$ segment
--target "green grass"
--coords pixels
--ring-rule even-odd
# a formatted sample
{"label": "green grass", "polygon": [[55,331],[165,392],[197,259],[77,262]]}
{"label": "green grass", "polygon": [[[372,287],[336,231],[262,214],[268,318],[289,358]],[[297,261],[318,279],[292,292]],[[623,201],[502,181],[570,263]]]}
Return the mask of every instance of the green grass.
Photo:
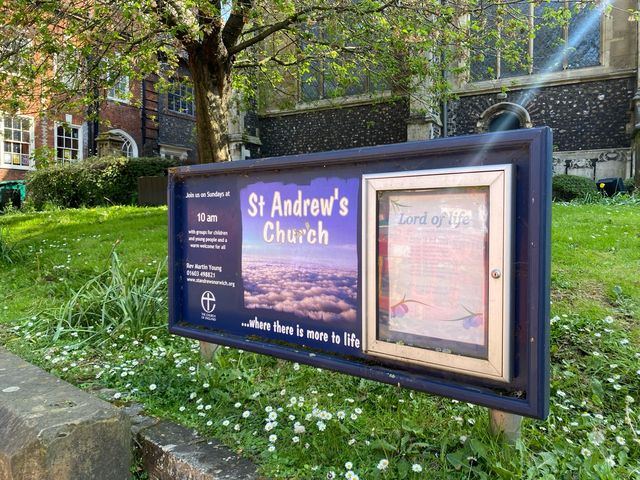
{"label": "green grass", "polygon": [[[158,296],[144,293],[163,288],[166,251],[166,209],[119,207],[0,216],[0,338],[7,347],[55,374],[89,390],[113,388],[112,402],[141,401],[148,414],[171,418],[216,438],[257,462],[266,477],[300,479],[346,478],[348,466],[361,478],[506,479],[640,479],[640,456],[638,410],[640,383],[640,205],[610,202],[590,205],[554,204],[552,286],[552,383],[551,412],[547,421],[524,420],[522,438],[513,448],[502,445],[489,435],[487,409],[233,349],[221,349],[211,363],[202,362],[194,341],[169,336],[164,329],[145,328],[166,325],[166,311],[140,319],[136,328],[129,328],[125,311]],[[120,261],[115,269],[112,263],[114,250]],[[133,307],[121,308],[115,299]],[[121,316],[124,327],[113,324]],[[108,297],[103,292],[122,292]],[[412,471],[417,464],[423,472]]]}

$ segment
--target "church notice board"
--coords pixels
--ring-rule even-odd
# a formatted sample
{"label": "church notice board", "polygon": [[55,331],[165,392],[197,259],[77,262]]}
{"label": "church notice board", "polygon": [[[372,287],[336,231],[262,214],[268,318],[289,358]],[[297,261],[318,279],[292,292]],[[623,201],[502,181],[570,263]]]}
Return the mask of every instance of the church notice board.
{"label": "church notice board", "polygon": [[176,334],[291,360],[536,418],[547,417],[549,392],[549,317],[551,132],[548,127],[277,158],[180,167],[169,171],[169,261],[170,331]]}

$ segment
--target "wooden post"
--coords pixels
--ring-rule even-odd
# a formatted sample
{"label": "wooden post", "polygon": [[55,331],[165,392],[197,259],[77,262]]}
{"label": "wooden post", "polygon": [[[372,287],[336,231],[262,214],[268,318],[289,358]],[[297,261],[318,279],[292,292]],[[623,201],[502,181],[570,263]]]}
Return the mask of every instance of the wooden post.
{"label": "wooden post", "polygon": [[490,423],[490,430],[492,434],[503,439],[507,443],[513,445],[520,438],[521,430],[522,416],[493,409],[489,409]]}
{"label": "wooden post", "polygon": [[212,360],[216,351],[219,347],[219,345],[202,341],[199,341],[200,347],[200,354],[202,359],[208,362]]}

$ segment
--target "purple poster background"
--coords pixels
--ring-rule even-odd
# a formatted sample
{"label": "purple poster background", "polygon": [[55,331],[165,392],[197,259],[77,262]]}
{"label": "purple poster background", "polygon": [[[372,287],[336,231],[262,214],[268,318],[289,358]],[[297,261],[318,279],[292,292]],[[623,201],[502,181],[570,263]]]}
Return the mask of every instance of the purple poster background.
{"label": "purple poster background", "polygon": [[240,325],[247,334],[264,335],[286,341],[356,355],[361,353],[361,337],[358,310],[358,203],[360,182],[358,178],[319,177],[305,182],[259,181],[239,186],[242,234],[241,272],[245,318]]}
{"label": "purple poster background", "polygon": [[310,319],[321,324],[335,324],[356,323],[358,251],[357,246],[357,203],[358,183],[357,179],[318,178],[305,185],[277,182],[251,184],[240,190],[243,230],[242,268],[245,308],[250,309],[262,309],[291,313],[298,317]]}

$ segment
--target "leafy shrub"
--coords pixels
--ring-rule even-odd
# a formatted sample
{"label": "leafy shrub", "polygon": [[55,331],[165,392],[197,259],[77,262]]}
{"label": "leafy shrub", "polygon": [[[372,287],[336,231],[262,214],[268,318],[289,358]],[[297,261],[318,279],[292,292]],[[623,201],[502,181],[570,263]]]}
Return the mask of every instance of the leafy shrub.
{"label": "leafy shrub", "polygon": [[93,340],[99,344],[123,334],[133,338],[142,338],[151,332],[156,332],[166,324],[167,310],[167,288],[166,263],[161,263],[152,277],[144,276],[139,270],[125,271],[115,250],[111,253],[111,264],[109,268],[92,278],[76,291],[70,293],[68,301],[60,307],[43,313],[40,320],[48,325],[47,333],[55,343],[60,337],[71,332],[75,332],[75,337],[82,341]]}
{"label": "leafy shrub", "polygon": [[598,194],[598,191],[594,181],[586,177],[571,175],[561,174],[553,177],[552,182],[552,191],[553,199],[559,201],[570,201],[576,199],[580,199],[594,194]]}
{"label": "leafy shrub", "polygon": [[94,206],[100,204],[100,194],[98,189],[96,188],[98,173],[83,164],[62,165],[55,165],[29,173],[27,177],[27,189],[28,199],[36,209],[40,210],[45,204],[49,204],[61,207],[74,208],[82,206]]}
{"label": "leafy shrub", "polygon": [[90,159],[76,164],[66,165],[56,165],[36,170],[27,176],[27,186],[28,200],[38,211],[46,205],[50,205],[66,208],[88,207],[113,204],[134,204],[137,198],[137,179],[141,176],[165,176],[169,167],[178,166],[180,162],[172,159],[150,158],[103,157]]}
{"label": "leafy shrub", "polygon": [[635,181],[633,177],[631,177],[624,180],[625,191],[630,194],[633,194],[636,188]]}

